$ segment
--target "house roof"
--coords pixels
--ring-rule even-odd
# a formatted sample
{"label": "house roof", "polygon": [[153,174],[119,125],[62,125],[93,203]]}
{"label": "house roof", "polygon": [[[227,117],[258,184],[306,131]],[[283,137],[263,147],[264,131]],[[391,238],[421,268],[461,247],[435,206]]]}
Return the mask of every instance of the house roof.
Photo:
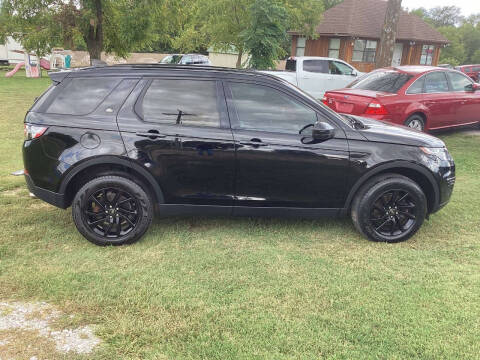
{"label": "house roof", "polygon": [[[321,23],[317,26],[316,30],[317,34],[326,35],[347,36],[378,39],[380,38],[387,8],[387,2],[383,0],[344,0],[342,3],[324,12]],[[397,31],[397,39],[421,42],[440,43],[445,44],[449,41],[441,34],[419,17],[402,10],[399,20]],[[292,34],[299,34],[299,32],[293,31]]]}

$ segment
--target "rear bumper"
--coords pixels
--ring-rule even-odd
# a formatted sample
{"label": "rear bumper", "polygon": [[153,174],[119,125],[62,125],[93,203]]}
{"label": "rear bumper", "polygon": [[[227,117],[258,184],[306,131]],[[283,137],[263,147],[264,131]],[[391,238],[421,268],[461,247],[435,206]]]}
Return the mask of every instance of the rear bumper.
{"label": "rear bumper", "polygon": [[32,193],[38,198],[50,204],[60,208],[65,209],[68,207],[65,200],[65,195],[57,193],[35,186],[30,176],[25,173],[25,178],[29,191]]}

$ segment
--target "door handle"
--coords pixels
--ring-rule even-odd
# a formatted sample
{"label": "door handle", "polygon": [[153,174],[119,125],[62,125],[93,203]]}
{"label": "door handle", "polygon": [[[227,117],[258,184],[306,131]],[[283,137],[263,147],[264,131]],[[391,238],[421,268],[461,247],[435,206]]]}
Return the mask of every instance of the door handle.
{"label": "door handle", "polygon": [[268,146],[268,144],[267,143],[263,143],[260,139],[255,138],[248,141],[243,141],[239,143],[242,145],[257,147],[264,146]]}
{"label": "door handle", "polygon": [[161,134],[156,130],[150,130],[147,132],[137,132],[136,135],[142,137],[147,137],[151,139],[161,138],[165,138],[167,136],[162,134]]}

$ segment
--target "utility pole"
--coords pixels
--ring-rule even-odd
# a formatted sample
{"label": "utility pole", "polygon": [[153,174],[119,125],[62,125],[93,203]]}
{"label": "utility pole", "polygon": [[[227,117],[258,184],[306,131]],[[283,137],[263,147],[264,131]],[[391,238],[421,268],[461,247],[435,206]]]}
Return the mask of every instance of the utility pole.
{"label": "utility pole", "polygon": [[395,44],[397,31],[397,27],[401,11],[401,4],[402,0],[388,0],[386,13],[383,27],[378,51],[375,63],[375,68],[387,67],[391,66]]}

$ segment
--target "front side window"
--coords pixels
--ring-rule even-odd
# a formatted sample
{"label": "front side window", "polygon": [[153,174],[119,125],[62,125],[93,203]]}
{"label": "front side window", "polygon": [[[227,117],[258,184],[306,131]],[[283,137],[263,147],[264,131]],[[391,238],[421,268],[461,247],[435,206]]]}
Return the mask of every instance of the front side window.
{"label": "front side window", "polygon": [[329,73],[328,62],[327,60],[304,60],[303,65],[303,70],[307,72],[320,73]]}
{"label": "front side window", "polygon": [[110,93],[120,81],[118,78],[102,78],[97,77],[93,78],[74,78],[68,83],[56,97],[47,110],[48,113],[56,114],[77,115],[85,115],[90,113],[96,109],[100,104]]}
{"label": "front side window", "polygon": [[306,125],[313,124],[317,121],[316,112],[280,91],[266,86],[253,84],[239,83],[230,83],[234,105],[237,114],[238,122],[236,128],[251,130],[296,134]]}
{"label": "front side window", "polygon": [[345,64],[338,61],[329,61],[329,72],[330,74],[343,75],[351,75],[353,71],[353,68]]}
{"label": "front side window", "polygon": [[339,58],[340,46],[340,39],[338,38],[330,38],[329,42],[328,57],[335,58]]}
{"label": "front side window", "polygon": [[306,38],[304,37],[299,37],[297,38],[296,47],[296,56],[299,57],[305,56]]}
{"label": "front side window", "polygon": [[391,93],[396,93],[413,77],[408,74],[395,71],[375,71],[370,73],[351,83],[348,87],[356,89],[368,90],[375,91]]}
{"label": "front side window", "polygon": [[431,65],[433,60],[434,48],[434,46],[432,45],[423,45],[422,50],[422,52],[420,62],[421,65]]}
{"label": "front side window", "polygon": [[220,117],[217,102],[216,81],[178,80],[157,79],[153,81],[146,92],[142,104],[142,108],[143,116],[145,121],[171,125],[175,124],[180,125],[203,126],[220,127]]}
{"label": "front side window", "polygon": [[465,91],[465,87],[472,84],[473,82],[471,79],[461,74],[453,72],[449,72],[448,74],[453,91]]}
{"label": "front side window", "polygon": [[352,60],[356,62],[366,62],[371,63],[375,62],[375,57],[377,45],[377,41],[369,40],[355,40]]}
{"label": "front side window", "polygon": [[448,92],[449,90],[448,83],[445,72],[434,72],[426,75],[425,85],[425,89],[426,93],[431,93]]}

